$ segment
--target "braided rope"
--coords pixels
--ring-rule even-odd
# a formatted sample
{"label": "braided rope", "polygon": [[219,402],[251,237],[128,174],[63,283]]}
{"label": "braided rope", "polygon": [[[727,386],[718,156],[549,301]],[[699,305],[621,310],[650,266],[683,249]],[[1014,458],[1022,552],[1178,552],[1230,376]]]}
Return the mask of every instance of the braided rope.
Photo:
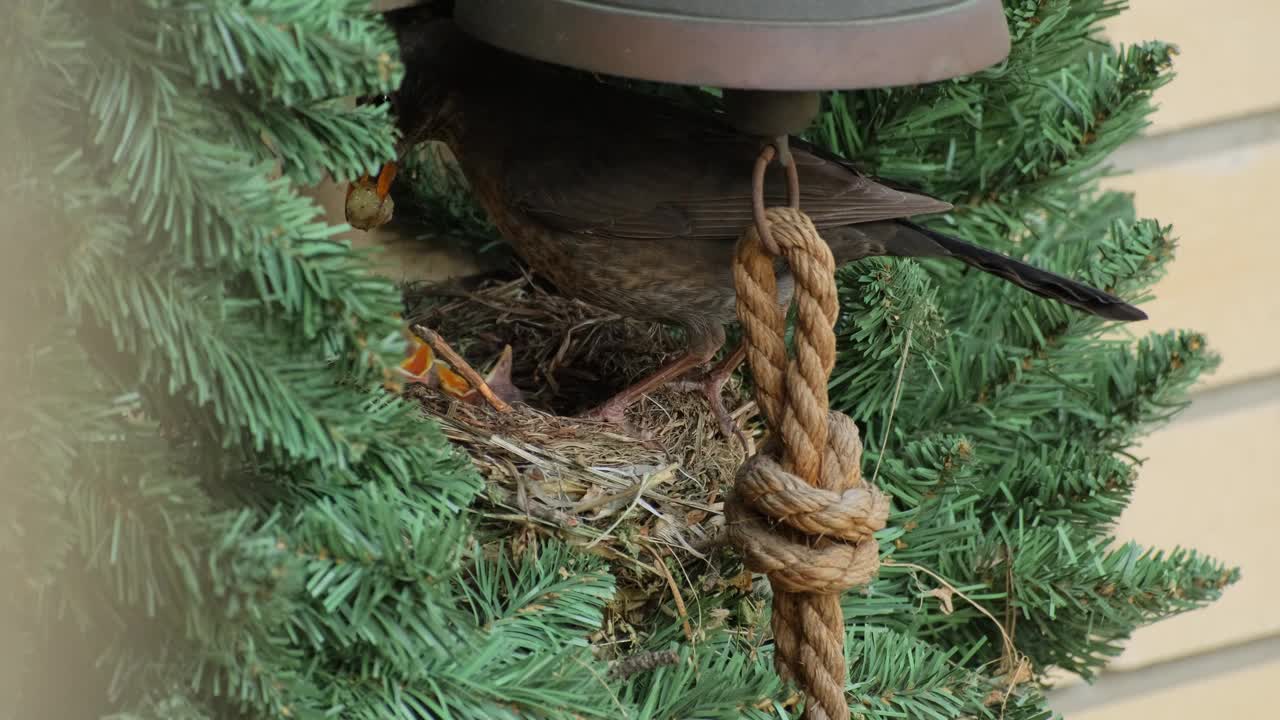
{"label": "braided rope", "polygon": [[[772,622],[777,670],[786,679],[798,681],[806,691],[805,720],[844,720],[850,716],[845,693],[844,625],[839,598],[842,591],[871,581],[879,567],[878,547],[870,535],[885,526],[889,499],[861,479],[861,443],[855,423],[843,414],[830,412],[827,385],[835,357],[834,325],[838,311],[832,254],[807,215],[795,208],[771,208],[765,211],[769,234],[794,274],[797,321],[794,358],[787,357],[785,308],[779,306],[773,258],[768,255],[757,225],[750,226],[738,242],[734,266],[738,316],[742,325],[758,403],[776,439],[741,467],[725,508],[730,540],[739,548],[749,569],[767,574],[775,591]],[[782,462],[773,459],[781,445]]]}

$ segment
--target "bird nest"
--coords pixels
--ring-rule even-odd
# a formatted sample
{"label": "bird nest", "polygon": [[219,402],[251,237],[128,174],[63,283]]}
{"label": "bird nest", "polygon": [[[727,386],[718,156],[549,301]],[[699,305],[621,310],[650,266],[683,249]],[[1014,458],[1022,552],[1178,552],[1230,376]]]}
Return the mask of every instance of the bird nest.
{"label": "bird nest", "polygon": [[[406,389],[453,442],[464,448],[487,481],[488,491],[479,509],[487,524],[518,525],[522,531],[545,532],[615,560],[615,570],[631,568],[633,581],[674,585],[663,557],[702,558],[715,545],[723,525],[721,493],[729,487],[747,452],[737,437],[723,437],[703,395],[671,386],[646,397],[628,410],[626,427],[576,417],[674,356],[683,348],[680,336],[659,326],[625,319],[583,303],[554,295],[524,276],[437,285],[416,285],[406,289],[406,311],[411,325],[425,325],[445,339],[468,364],[481,371],[499,362],[509,346],[510,378],[523,397],[508,413],[499,412],[483,402],[466,402],[444,390],[415,384]],[[755,410],[736,378],[724,387],[726,404],[741,425]]]}

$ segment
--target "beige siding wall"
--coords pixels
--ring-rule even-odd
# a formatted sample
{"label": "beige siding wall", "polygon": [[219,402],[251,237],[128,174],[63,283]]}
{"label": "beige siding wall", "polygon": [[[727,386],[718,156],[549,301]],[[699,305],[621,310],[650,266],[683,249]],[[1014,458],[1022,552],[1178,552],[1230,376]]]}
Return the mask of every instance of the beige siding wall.
{"label": "beige siding wall", "polygon": [[1272,49],[1276,31],[1280,24],[1280,3],[1270,0],[1222,0],[1212,3],[1195,0],[1130,0],[1128,10],[1110,21],[1108,28],[1112,39],[1125,45],[1152,39],[1175,43],[1182,53],[1176,64],[1179,77],[1160,93],[1162,108],[1151,130],[1158,132],[1215,122],[1223,118],[1280,105],[1280,81],[1276,74],[1279,55]]}
{"label": "beige siding wall", "polygon": [[[1280,281],[1280,236],[1273,222],[1280,187],[1280,57],[1270,48],[1280,20],[1280,3],[1263,0],[1237,0],[1214,4],[1177,0],[1132,0],[1130,10],[1110,23],[1111,40],[1127,43],[1156,38],[1180,45],[1176,79],[1156,96],[1160,106],[1147,140],[1121,153],[1134,172],[1108,181],[1109,186],[1135,192],[1139,213],[1173,225],[1181,247],[1169,274],[1156,288],[1158,299],[1148,306],[1150,329],[1191,328],[1202,331],[1225,359],[1219,371],[1202,381],[1189,412],[1145,441],[1140,454],[1147,458],[1133,503],[1118,527],[1119,538],[1167,548],[1194,547],[1241,566],[1244,578],[1217,605],[1139,631],[1095,688],[1069,687],[1058,695],[1069,718],[1115,720],[1122,718],[1275,717],[1269,692],[1280,679],[1280,615],[1274,610],[1280,593],[1280,553],[1275,548],[1275,518],[1280,509]],[[1247,663],[1234,660],[1248,649]]]}
{"label": "beige siding wall", "polygon": [[1265,697],[1263,689],[1274,687],[1280,676],[1280,660],[1261,658],[1251,664],[1207,677],[1191,674],[1174,684],[1160,682],[1158,677],[1153,676],[1151,687],[1144,689],[1136,687],[1122,699],[1097,704],[1064,712],[1070,720],[1145,720],[1149,719],[1178,720],[1197,718],[1231,718],[1237,720],[1260,720],[1277,715],[1271,700]]}
{"label": "beige siding wall", "polygon": [[[1172,225],[1180,247],[1167,275],[1156,288],[1157,300],[1145,307],[1152,319],[1146,324],[1150,329],[1193,328],[1205,332],[1210,342],[1224,357],[1218,372],[1204,378],[1206,388],[1268,375],[1280,369],[1280,286],[1280,236],[1272,211],[1280,200],[1280,137],[1271,142],[1226,149],[1207,155],[1181,156],[1171,163],[1111,179],[1107,185],[1134,192],[1138,213]],[[1279,334],[1270,339],[1267,327]],[[1179,78],[1166,88],[1177,86]]]}

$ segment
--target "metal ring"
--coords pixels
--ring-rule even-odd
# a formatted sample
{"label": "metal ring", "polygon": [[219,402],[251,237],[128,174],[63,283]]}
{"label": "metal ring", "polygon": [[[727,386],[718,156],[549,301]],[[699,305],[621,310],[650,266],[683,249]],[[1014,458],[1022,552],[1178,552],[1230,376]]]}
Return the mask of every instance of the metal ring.
{"label": "metal ring", "polygon": [[799,210],[800,190],[797,165],[793,160],[786,164],[785,168],[788,184],[788,200],[789,206],[793,209]]}
{"label": "metal ring", "polygon": [[[768,253],[776,257],[783,255],[781,249],[776,243],[771,234],[765,213],[764,194],[764,180],[769,165],[778,154],[778,148],[772,143],[763,148],[755,163],[752,179],[752,204],[753,218],[763,246]],[[793,209],[799,209],[800,188],[796,164],[793,160],[785,165],[788,189],[788,205]]]}
{"label": "metal ring", "polygon": [[769,224],[765,215],[764,196],[764,179],[768,166],[776,154],[776,150],[772,144],[765,146],[755,162],[752,179],[752,205],[753,217],[762,245],[769,254],[776,257],[781,255],[780,249],[772,237],[769,228]]}

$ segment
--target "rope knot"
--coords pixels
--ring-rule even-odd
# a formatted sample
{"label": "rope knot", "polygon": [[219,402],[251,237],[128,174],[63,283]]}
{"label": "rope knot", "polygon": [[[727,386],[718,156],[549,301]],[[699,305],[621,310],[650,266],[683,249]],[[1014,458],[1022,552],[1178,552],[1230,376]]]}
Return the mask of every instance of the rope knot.
{"label": "rope knot", "polygon": [[[835,327],[838,305],[832,253],[809,217],[798,208],[798,175],[793,162],[788,166],[791,207],[763,207],[763,175],[775,151],[768,145],[757,160],[753,181],[753,222],[738,240],[734,264],[736,307],[760,408],[772,434],[770,446],[743,465],[725,507],[729,538],[739,548],[749,569],[767,574],[774,589],[772,625],[777,669],[784,679],[797,679],[806,691],[805,720],[837,720],[850,717],[844,689],[847,678],[844,651],[845,629],[839,595],[842,590],[868,582],[878,570],[878,544],[869,537],[886,523],[889,499],[862,480],[859,468],[862,449],[856,425],[845,415],[830,411],[827,387],[836,358]],[[794,282],[796,318],[793,354],[787,351],[785,298],[779,297],[776,260],[783,257]]]}
{"label": "rope knot", "polygon": [[823,487],[814,487],[785,469],[769,454],[757,454],[741,467],[725,507],[729,539],[739,548],[749,569],[767,574],[775,588],[796,593],[835,594],[870,582],[879,568],[878,546],[870,535],[885,527],[890,500],[876,488],[864,482],[859,468],[862,448],[856,424],[844,414],[833,412],[828,414],[828,437],[823,464]]}

